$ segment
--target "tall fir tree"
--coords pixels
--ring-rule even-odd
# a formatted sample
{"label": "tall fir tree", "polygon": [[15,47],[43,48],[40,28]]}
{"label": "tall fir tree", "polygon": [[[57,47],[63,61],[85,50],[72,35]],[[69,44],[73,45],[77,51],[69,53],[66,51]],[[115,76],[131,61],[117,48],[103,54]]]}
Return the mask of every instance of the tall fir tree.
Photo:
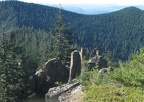
{"label": "tall fir tree", "polygon": [[70,57],[70,54],[73,49],[73,43],[74,45],[72,38],[72,34],[69,28],[68,29],[68,25],[63,22],[63,17],[61,9],[60,10],[56,16],[56,18],[55,25],[53,29],[51,29],[50,34],[52,35],[52,39],[51,43],[52,47],[53,57],[58,57],[62,59],[66,59],[69,55]]}
{"label": "tall fir tree", "polygon": [[[0,85],[2,93],[0,97],[1,101],[4,102],[19,102],[26,98],[27,97],[31,94],[30,83],[30,76],[29,74],[33,72],[35,72],[27,68],[31,67],[29,66],[33,67],[33,66],[29,64],[26,60],[27,60],[25,55],[23,47],[17,46],[15,40],[16,42],[16,36],[15,32],[11,31],[13,32],[9,32],[11,33],[6,35],[3,31],[3,39],[1,49],[2,49],[0,53],[0,76],[1,80]],[[35,63],[30,63],[33,64]],[[32,72],[27,72],[30,71]]]}

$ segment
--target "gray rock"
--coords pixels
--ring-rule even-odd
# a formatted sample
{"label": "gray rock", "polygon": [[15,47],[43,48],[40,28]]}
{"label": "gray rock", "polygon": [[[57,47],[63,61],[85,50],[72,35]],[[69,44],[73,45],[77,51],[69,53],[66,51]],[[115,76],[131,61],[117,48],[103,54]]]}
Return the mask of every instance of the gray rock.
{"label": "gray rock", "polygon": [[45,63],[45,64],[44,68],[37,71],[34,76],[35,81],[35,85],[36,87],[35,89],[37,93],[42,92],[48,90],[49,87],[53,86],[55,82],[60,82],[64,83],[68,82],[68,78],[70,82],[70,80],[75,78],[76,76],[80,75],[81,71],[81,57],[79,52],[77,51],[75,51],[71,53],[71,57],[70,68],[69,68],[61,62],[61,59],[55,59],[57,58],[52,59]]}
{"label": "gray rock", "polygon": [[37,71],[34,76],[36,89],[35,88],[36,92],[39,92],[43,90],[43,91],[48,90],[48,88],[56,82],[60,82],[64,83],[68,81],[69,73],[69,68],[68,68],[64,65],[62,64],[61,60],[55,58],[51,60],[49,60],[49,61],[45,63],[45,67],[44,68]]}
{"label": "gray rock", "polygon": [[75,78],[75,77],[80,75],[81,73],[81,57],[79,52],[75,50],[75,51],[71,53],[71,58],[70,71],[69,80],[71,80]]}
{"label": "gray rock", "polygon": [[79,83],[75,83],[71,84],[67,83],[68,84],[63,84],[62,86],[54,87],[49,89],[48,93],[45,94],[45,102],[65,102],[63,101],[64,97],[60,95],[62,95],[70,90],[71,90],[76,87],[80,85]]}
{"label": "gray rock", "polygon": [[51,78],[49,79],[53,82],[59,81],[57,82],[67,82],[68,81],[69,73],[69,68],[62,64],[61,60],[57,59],[54,59],[49,61],[46,63],[47,75]]}
{"label": "gray rock", "polygon": [[82,89],[84,87],[82,85],[79,85],[75,86],[67,91],[61,94],[58,98],[59,101],[62,102],[82,102],[83,101],[83,97],[84,93]]}

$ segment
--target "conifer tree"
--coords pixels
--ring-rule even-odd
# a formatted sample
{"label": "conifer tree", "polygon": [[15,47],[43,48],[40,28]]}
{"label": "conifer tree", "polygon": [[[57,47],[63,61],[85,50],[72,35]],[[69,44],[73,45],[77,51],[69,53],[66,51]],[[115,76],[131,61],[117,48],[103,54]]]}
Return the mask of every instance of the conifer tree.
{"label": "conifer tree", "polygon": [[73,49],[72,47],[73,43],[72,38],[72,33],[70,31],[70,29],[69,29],[67,24],[63,23],[63,18],[62,11],[60,10],[57,15],[56,18],[56,20],[55,25],[53,29],[51,29],[50,34],[52,35],[52,39],[51,43],[52,47],[53,57],[60,57],[58,58],[64,59],[68,57],[69,55],[70,57],[70,53]]}
{"label": "conifer tree", "polygon": [[25,56],[23,47],[17,46],[15,40],[16,42],[16,36],[15,32],[11,32],[11,33],[7,35],[3,33],[3,39],[1,49],[2,49],[0,53],[0,75],[1,79],[0,85],[2,93],[2,95],[0,96],[2,100],[0,101],[5,102],[19,102],[26,98],[30,93],[30,87],[29,79],[30,75],[28,75],[30,70],[29,70],[25,68],[29,68],[26,63],[28,63],[24,60],[27,60]]}

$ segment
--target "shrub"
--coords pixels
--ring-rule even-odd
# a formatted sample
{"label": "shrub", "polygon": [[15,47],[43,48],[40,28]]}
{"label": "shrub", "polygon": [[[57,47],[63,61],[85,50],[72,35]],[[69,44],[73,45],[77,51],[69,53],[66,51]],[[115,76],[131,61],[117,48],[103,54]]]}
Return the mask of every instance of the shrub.
{"label": "shrub", "polygon": [[104,85],[100,86],[88,86],[84,88],[86,89],[84,89],[86,92],[83,99],[84,102],[143,102],[144,98],[144,89],[139,87],[119,87]]}

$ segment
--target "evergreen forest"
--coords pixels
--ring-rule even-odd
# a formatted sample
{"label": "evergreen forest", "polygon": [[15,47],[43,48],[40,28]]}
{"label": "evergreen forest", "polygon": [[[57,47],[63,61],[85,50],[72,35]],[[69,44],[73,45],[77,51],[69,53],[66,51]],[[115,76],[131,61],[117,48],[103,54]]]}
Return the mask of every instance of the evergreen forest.
{"label": "evergreen forest", "polygon": [[[121,10],[105,14],[93,15],[84,15],[66,11],[62,10],[61,11],[64,17],[63,19],[64,23],[68,23],[70,30],[71,30],[73,39],[78,46],[87,48],[90,50],[94,48],[98,48],[105,52],[109,51],[112,52],[114,60],[127,60],[131,58],[131,53],[138,51],[143,45],[144,43],[143,32],[144,34],[143,26],[144,28],[144,11],[139,9],[135,7],[129,7]],[[5,30],[7,31],[11,28],[12,29],[16,27],[20,28],[24,26],[32,28],[38,30],[43,30],[47,32],[49,32],[51,27],[53,27],[56,16],[55,16],[59,11],[59,9],[57,8],[46,6],[36,4],[20,2],[18,1],[6,1],[4,2],[0,2],[0,21],[4,21]]]}
{"label": "evergreen forest", "polygon": [[[84,85],[84,89],[87,93],[82,98],[88,102],[94,102],[95,98],[101,102],[142,102],[144,99],[143,94],[144,76],[143,78],[144,58],[144,11],[135,7],[128,7],[114,12],[103,14],[88,15],[80,14],[63,10],[62,8],[60,9],[48,6],[30,3],[21,2],[16,0],[8,0],[4,1],[0,1],[0,102],[21,102],[29,96],[36,93],[32,87],[31,87],[34,80],[33,76],[37,70],[43,68],[43,66],[50,58],[58,57],[62,58],[64,64],[65,59],[69,58],[70,53],[75,49],[86,48],[88,55],[92,49],[97,48],[102,52],[104,57],[108,59],[110,71],[103,75],[99,75],[97,67],[94,67],[94,71],[87,71],[87,66],[86,61],[89,56],[89,54],[82,63],[84,68],[82,75],[76,79],[79,82]],[[98,90],[96,94],[93,90]],[[106,90],[108,91],[106,93],[102,92]],[[106,96],[110,94],[112,96]]]}

